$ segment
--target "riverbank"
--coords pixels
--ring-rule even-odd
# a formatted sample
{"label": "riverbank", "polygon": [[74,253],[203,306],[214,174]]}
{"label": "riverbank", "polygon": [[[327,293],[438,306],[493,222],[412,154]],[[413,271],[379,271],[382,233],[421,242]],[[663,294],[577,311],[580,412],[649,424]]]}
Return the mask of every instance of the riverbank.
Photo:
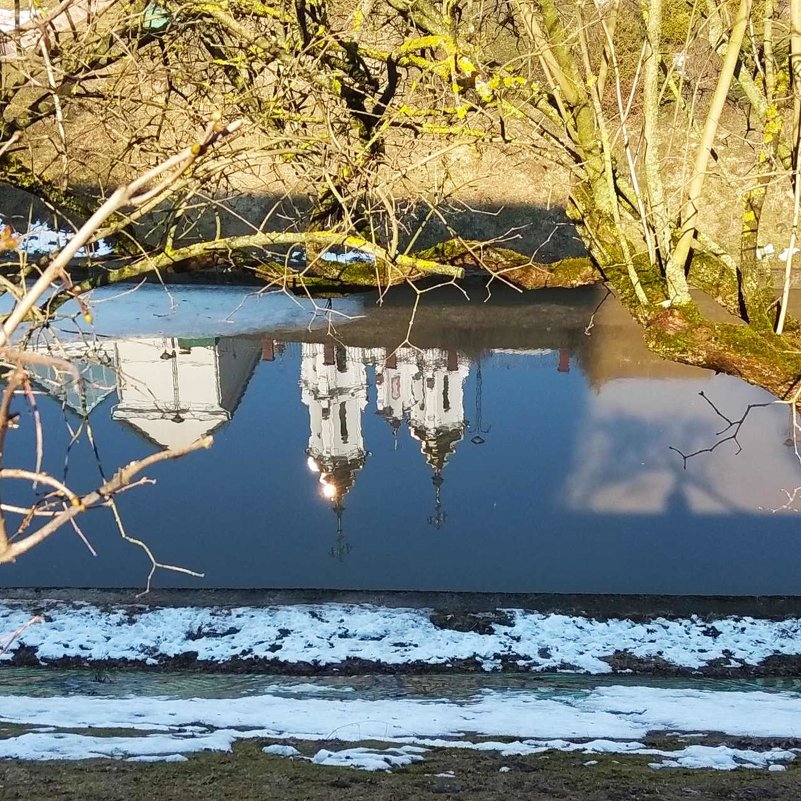
{"label": "riverbank", "polygon": [[391,590],[284,589],[154,588],[142,596],[140,588],[3,587],[2,602],[22,602],[37,605],[53,602],[87,604],[105,608],[114,606],[256,608],[295,605],[341,604],[377,606],[387,608],[429,609],[442,615],[453,616],[453,629],[460,626],[469,631],[475,627],[472,617],[479,619],[499,609],[519,609],[543,613],[600,618],[623,618],[638,622],[649,621],[658,618],[677,619],[695,616],[706,620],[731,616],[742,616],[777,621],[801,616],[801,595],[736,596],[706,595],[473,592]]}
{"label": "riverbank", "polygon": [[176,676],[146,685],[144,675],[118,674],[99,679],[93,696],[75,675],[51,670],[51,682],[37,682],[35,673],[17,671],[0,700],[0,789],[11,790],[3,798],[39,797],[42,786],[69,797],[100,798],[104,782],[115,776],[113,797],[140,798],[141,786],[170,798],[197,797],[199,784],[213,797],[320,798],[347,790],[347,798],[416,798],[443,794],[471,798],[575,798],[682,797],[681,793],[706,797],[749,798],[756,788],[767,797],[791,798],[800,776],[799,695],[785,682],[756,688],[744,683],[703,682],[571,681],[555,675],[528,687],[473,683],[465,676],[427,687],[326,680],[298,682],[268,676],[247,682],[231,676],[203,683],[187,683]]}

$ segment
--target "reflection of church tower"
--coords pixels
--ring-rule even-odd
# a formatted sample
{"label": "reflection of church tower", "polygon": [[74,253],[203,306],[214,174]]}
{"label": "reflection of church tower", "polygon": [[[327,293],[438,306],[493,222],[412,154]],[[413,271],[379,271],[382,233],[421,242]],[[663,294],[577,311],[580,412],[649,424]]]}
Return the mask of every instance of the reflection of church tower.
{"label": "reflection of church tower", "polygon": [[469,372],[469,361],[454,351],[430,349],[418,353],[418,369],[413,382],[413,394],[417,402],[410,408],[410,427],[413,435],[421,444],[421,450],[434,473],[432,480],[435,488],[435,512],[428,520],[438,529],[444,524],[445,518],[441,502],[442,471],[448,459],[462,439],[467,426],[464,413],[463,394],[464,382]]}
{"label": "reflection of church tower", "polygon": [[361,349],[327,344],[304,344],[302,348],[301,380],[302,400],[309,407],[310,421],[310,436],[307,452],[309,469],[318,474],[322,496],[331,501],[338,520],[337,542],[332,552],[340,560],[349,550],[342,532],[343,499],[354,483],[356,474],[364,464],[367,453],[364,447],[362,428],[362,412],[367,402],[367,377]]}
{"label": "reflection of church tower", "polygon": [[414,348],[399,348],[379,360],[376,370],[377,404],[378,414],[385,418],[390,425],[396,445],[398,433],[404,418],[419,401],[415,394],[415,377],[418,373],[417,352]]}

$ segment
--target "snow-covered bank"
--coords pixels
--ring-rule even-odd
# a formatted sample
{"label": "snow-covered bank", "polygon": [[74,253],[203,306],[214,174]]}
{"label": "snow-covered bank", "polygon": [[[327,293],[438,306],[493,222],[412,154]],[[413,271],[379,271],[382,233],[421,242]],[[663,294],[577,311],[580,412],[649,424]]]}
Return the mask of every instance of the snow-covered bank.
{"label": "snow-covered bank", "polygon": [[[546,688],[523,691],[487,691],[462,700],[308,698],[302,691],[293,697],[268,694],[238,698],[128,698],[0,696],[0,722],[39,728],[0,741],[0,758],[39,759],[74,759],[98,756],[176,759],[195,750],[229,750],[237,739],[258,737],[279,740],[356,742],[370,740],[425,749],[445,747],[493,751],[505,756],[535,755],[553,749],[589,753],[639,754],[655,758],[654,767],[764,767],[793,760],[797,751],[780,748],[739,748],[717,743],[682,743],[681,735],[712,731],[731,736],[801,738],[801,695],[794,693],[736,692],[615,686],[576,690]],[[652,731],[676,736],[676,750],[648,747],[643,741]],[[87,736],[73,731],[90,728],[97,732],[107,729],[141,730],[142,736]],[[324,755],[312,745],[319,765],[359,761],[351,750],[348,756]],[[270,755],[297,756],[290,748],[270,748]],[[369,760],[375,769],[382,758],[372,753]]]}
{"label": "snow-covered bank", "polygon": [[[64,247],[76,232],[63,229],[55,230],[50,223],[38,219],[20,226],[20,221],[8,221],[0,214],[0,227],[4,226],[7,222],[11,222],[16,230],[20,240],[18,249],[29,256],[38,256]],[[97,257],[110,256],[113,251],[112,247],[106,242],[102,240],[93,245],[89,251],[83,248],[78,251],[77,257],[82,258],[88,256]],[[13,13],[0,8],[0,30],[4,30],[10,14],[13,20]],[[21,20],[25,19],[26,13],[22,11]],[[19,229],[26,227],[25,232]]]}
{"label": "snow-covered bank", "polygon": [[297,664],[336,672],[351,663],[402,666],[439,666],[475,664],[488,671],[505,668],[534,671],[568,670],[596,674],[649,668],[706,672],[760,666],[767,658],[801,658],[801,619],[777,621],[730,617],[710,622],[694,618],[637,622],[626,619],[596,619],[510,610],[481,633],[440,628],[433,624],[429,610],[336,604],[225,608],[169,608],[119,607],[103,609],[87,604],[8,602],[0,605],[0,633],[13,633],[35,614],[44,613],[45,623],[27,628],[0,660],[12,661],[16,651],[25,647],[26,661],[52,663],[67,660],[145,664],[168,664],[173,660],[279,669]]}

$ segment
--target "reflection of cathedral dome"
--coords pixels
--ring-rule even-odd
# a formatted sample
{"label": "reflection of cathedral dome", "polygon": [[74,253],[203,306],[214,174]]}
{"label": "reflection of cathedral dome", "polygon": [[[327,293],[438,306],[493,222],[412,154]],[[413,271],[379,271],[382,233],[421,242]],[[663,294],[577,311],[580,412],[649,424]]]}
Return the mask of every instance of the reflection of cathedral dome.
{"label": "reflection of cathedral dome", "polygon": [[355,482],[356,473],[364,466],[366,453],[353,458],[314,456],[309,453],[307,461],[308,466],[311,471],[319,474],[320,491],[324,498],[330,500],[337,519],[337,531],[335,544],[331,547],[331,555],[341,562],[352,549],[344,536],[342,520],[344,509],[344,498]]}
{"label": "reflection of cathedral dome", "polygon": [[421,451],[425,457],[428,464],[436,471],[441,471],[463,437],[465,426],[463,424],[455,427],[439,428],[432,430],[417,426],[411,428],[412,436],[421,443]]}
{"label": "reflection of cathedral dome", "polygon": [[333,456],[329,457],[309,455],[307,463],[311,471],[319,474],[319,480],[322,496],[336,503],[340,504],[355,482],[356,474],[365,464],[365,454],[350,458]]}

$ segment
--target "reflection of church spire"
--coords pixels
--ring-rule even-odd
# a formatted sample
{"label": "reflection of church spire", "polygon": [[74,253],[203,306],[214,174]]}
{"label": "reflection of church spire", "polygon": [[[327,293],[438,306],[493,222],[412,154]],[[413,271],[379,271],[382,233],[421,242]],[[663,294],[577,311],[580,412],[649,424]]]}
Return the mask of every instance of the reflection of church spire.
{"label": "reflection of church spire", "polygon": [[362,468],[367,454],[363,442],[361,414],[367,401],[367,377],[361,349],[328,344],[304,344],[302,350],[301,378],[302,400],[309,407],[310,421],[310,434],[307,452],[309,469],[318,474],[321,494],[330,501],[337,517],[337,542],[331,552],[338,558],[343,558],[349,549],[342,533],[342,515],[344,511],[344,498],[353,485],[358,471]]}
{"label": "reflection of church spire", "polygon": [[443,470],[451,454],[455,453],[456,447],[463,437],[465,424],[451,428],[441,428],[437,430],[427,430],[420,428],[412,428],[412,435],[421,442],[421,450],[433,472],[432,481],[435,488],[435,503],[434,514],[428,517],[428,522],[438,529],[444,525],[446,514],[442,509],[441,488],[444,482]]}
{"label": "reflection of church spire", "polygon": [[469,362],[455,351],[402,347],[385,356],[382,366],[377,367],[376,377],[378,413],[389,422],[395,439],[403,419],[407,416],[412,436],[420,442],[422,452],[433,471],[433,482],[435,489],[435,509],[428,521],[438,529],[443,526],[446,516],[441,503],[442,472],[447,460],[463,437],[466,427],[463,403],[463,386],[469,371]]}
{"label": "reflection of church spire", "polygon": [[479,358],[477,363],[475,379],[475,420],[474,427],[470,429],[476,432],[470,441],[476,445],[481,445],[485,444],[486,440],[484,436],[489,433],[491,426],[483,428],[483,380],[481,359]]}
{"label": "reflection of church spire", "polygon": [[409,413],[411,433],[420,443],[422,452],[433,471],[433,482],[435,489],[435,511],[428,521],[439,529],[445,523],[446,515],[442,508],[441,489],[444,480],[442,474],[444,467],[463,437],[467,424],[465,419],[463,401],[463,386],[469,371],[469,363],[456,352],[431,349],[418,353],[418,371],[413,378],[413,396],[417,399]]}

